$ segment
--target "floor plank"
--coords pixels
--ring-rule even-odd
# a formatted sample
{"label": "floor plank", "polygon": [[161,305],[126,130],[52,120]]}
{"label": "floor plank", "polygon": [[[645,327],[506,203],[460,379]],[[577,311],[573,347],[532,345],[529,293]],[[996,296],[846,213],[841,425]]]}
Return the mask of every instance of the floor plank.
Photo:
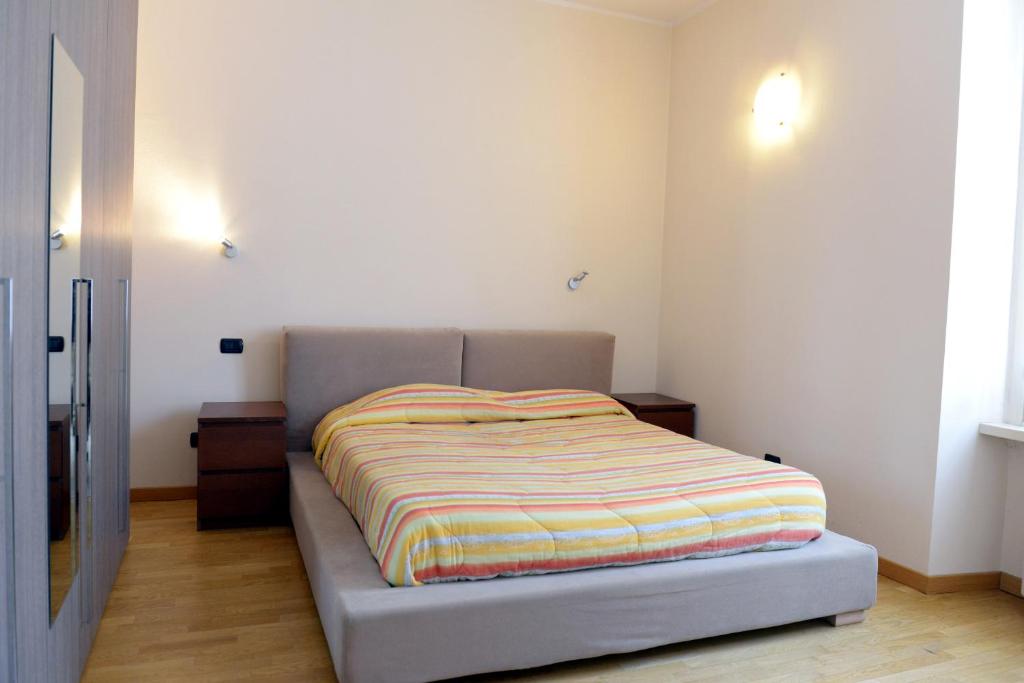
{"label": "floor plank", "polygon": [[195,532],[195,501],[132,503],[132,536],[84,675],[84,681],[190,681],[334,681],[333,669],[293,534],[289,528],[273,528]]}
{"label": "floor plank", "polygon": [[[133,534],[84,676],[86,683],[157,681],[197,683],[239,681],[335,681],[329,655],[292,531],[282,528],[195,532],[195,501],[132,503]],[[558,665],[535,670],[473,677],[473,683],[610,683],[736,681],[1024,681],[1024,600],[996,590],[926,596],[885,578],[879,578],[879,602],[863,623],[833,629],[823,620],[669,646],[640,653]]]}

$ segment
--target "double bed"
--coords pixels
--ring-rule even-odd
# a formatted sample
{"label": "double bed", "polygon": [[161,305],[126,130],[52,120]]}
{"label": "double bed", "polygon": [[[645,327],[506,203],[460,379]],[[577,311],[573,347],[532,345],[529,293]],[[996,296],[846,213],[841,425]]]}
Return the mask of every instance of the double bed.
{"label": "double bed", "polygon": [[[819,528],[798,538],[791,530],[815,525],[813,510],[802,519],[782,521],[791,534],[762,539],[762,549],[783,548],[777,538],[793,539],[794,548],[674,561],[668,556],[578,571],[484,578],[514,571],[486,570],[474,581],[449,581],[435,568],[381,570],[351,512],[339,500],[311,450],[314,430],[329,412],[374,392],[413,383],[514,391],[572,388],[605,394],[610,391],[614,337],[598,332],[466,331],[454,329],[285,328],[282,346],[282,387],[289,412],[288,423],[291,515],[338,678],[346,683],[431,681],[476,673],[533,667],[555,662],[644,649],[670,643],[824,617],[836,624],[858,621],[875,600],[877,555],[872,547]],[[728,452],[682,438],[662,443],[658,428],[615,422],[623,416],[572,416],[578,426],[596,420],[663,446],[710,449],[706,456],[724,458]],[[813,477],[803,474],[800,510],[814,502]],[[501,429],[525,426],[526,421],[494,422]],[[730,454],[752,468],[758,461]],[[357,496],[348,500],[358,516]],[[549,426],[566,420],[540,420]],[[318,455],[332,457],[326,447]]]}

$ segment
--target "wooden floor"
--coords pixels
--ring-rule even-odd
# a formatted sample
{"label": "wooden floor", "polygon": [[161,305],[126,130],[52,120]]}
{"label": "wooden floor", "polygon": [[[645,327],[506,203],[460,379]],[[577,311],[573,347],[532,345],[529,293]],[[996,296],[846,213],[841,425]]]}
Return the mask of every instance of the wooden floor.
{"label": "wooden floor", "polygon": [[[335,681],[327,649],[293,535],[287,528],[195,532],[195,501],[132,504],[133,535],[84,677],[86,682],[129,681]],[[1024,681],[1024,600],[996,591],[926,596],[886,579],[879,579],[879,602],[864,624],[835,628],[818,621],[665,647],[641,653],[554,666],[527,672],[476,677],[474,681],[646,682],[721,681]]]}

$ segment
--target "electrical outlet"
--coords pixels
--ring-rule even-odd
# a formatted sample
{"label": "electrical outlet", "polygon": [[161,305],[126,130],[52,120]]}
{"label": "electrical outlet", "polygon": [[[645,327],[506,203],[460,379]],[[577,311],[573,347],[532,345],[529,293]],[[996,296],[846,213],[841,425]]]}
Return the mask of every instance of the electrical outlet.
{"label": "electrical outlet", "polygon": [[222,338],[220,341],[220,352],[223,354],[239,354],[243,353],[244,347],[244,343],[242,339],[238,338]]}

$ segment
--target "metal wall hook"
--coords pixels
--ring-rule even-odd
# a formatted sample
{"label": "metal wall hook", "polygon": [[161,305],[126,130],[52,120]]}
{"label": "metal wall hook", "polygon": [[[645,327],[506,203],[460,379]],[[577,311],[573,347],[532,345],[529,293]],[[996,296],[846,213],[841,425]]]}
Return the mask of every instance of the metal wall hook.
{"label": "metal wall hook", "polygon": [[221,244],[224,248],[223,251],[223,255],[228,258],[235,258],[238,254],[238,250],[231,240],[226,237],[222,239]]}
{"label": "metal wall hook", "polygon": [[568,288],[572,291],[576,291],[579,287],[584,279],[589,275],[589,271],[583,271],[577,275],[570,278],[567,283]]}

